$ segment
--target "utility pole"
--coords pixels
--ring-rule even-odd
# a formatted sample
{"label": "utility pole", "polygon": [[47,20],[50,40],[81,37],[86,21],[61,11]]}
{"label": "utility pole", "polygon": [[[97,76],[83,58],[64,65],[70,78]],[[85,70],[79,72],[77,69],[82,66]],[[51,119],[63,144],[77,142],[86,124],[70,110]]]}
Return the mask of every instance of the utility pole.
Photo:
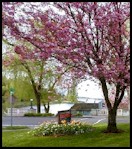
{"label": "utility pole", "polygon": [[12,87],[10,90],[10,102],[11,114],[11,128],[13,124],[13,118],[12,114],[13,110],[12,112],[13,108],[12,110],[13,106],[13,99],[14,89]]}

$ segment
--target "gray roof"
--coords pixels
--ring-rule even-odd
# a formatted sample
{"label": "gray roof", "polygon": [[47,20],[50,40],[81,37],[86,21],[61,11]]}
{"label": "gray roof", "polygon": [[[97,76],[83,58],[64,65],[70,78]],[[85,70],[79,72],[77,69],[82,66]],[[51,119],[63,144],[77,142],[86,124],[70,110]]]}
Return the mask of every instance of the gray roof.
{"label": "gray roof", "polygon": [[85,111],[93,109],[98,109],[98,104],[96,103],[75,103],[71,108],[71,110],[84,110],[82,111],[86,110]]}

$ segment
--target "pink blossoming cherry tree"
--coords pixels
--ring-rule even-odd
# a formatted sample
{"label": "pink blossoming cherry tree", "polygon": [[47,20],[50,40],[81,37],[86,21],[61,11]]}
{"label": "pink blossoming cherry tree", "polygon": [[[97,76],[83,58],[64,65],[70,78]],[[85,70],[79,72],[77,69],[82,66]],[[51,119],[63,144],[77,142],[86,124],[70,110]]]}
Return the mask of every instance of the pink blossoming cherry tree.
{"label": "pink blossoming cherry tree", "polygon": [[[39,50],[40,56],[42,59],[48,57],[53,57],[55,58],[65,65],[71,66],[76,78],[82,78],[87,75],[98,79],[102,88],[103,93],[104,97],[108,110],[108,121],[107,132],[118,132],[116,121],[117,109],[123,98],[125,92],[130,85],[130,49],[129,44],[130,36],[129,32],[130,6],[130,2],[68,2],[40,3],[39,7],[34,3],[12,3],[3,2],[2,20],[3,30],[3,38],[8,38],[9,34],[17,39],[22,39],[27,41],[34,45],[35,49],[34,50],[37,54],[38,48]],[[108,85],[114,86],[115,93],[113,103],[111,104],[110,100]],[[15,16],[16,10],[20,8],[26,16],[19,14],[19,18]],[[21,30],[21,26],[26,26],[29,30],[25,32]],[[9,31],[8,36],[4,31],[5,27],[7,27]],[[49,9],[42,10],[38,8],[42,7],[48,8]],[[18,52],[20,48],[15,48]]]}

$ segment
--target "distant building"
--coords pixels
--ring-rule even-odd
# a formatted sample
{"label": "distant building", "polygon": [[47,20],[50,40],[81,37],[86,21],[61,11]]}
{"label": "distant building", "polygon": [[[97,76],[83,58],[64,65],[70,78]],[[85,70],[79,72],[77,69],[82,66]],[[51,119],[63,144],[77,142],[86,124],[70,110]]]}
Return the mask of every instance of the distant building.
{"label": "distant building", "polygon": [[104,104],[103,99],[90,98],[86,97],[79,97],[77,98],[78,102],[79,103],[75,103],[71,108],[71,112],[74,114],[81,113],[83,115],[90,115],[91,111],[94,109],[102,109],[103,107],[103,102]]}
{"label": "distant building", "polygon": [[81,113],[83,115],[90,115],[91,110],[94,109],[98,109],[99,108],[99,104],[97,103],[76,103],[71,107],[71,111],[73,115],[79,113]]}
{"label": "distant building", "polygon": [[99,110],[100,109],[104,107],[104,99],[99,98],[95,98],[83,97],[78,97],[77,99],[80,104],[81,102],[84,103],[94,103],[92,104],[97,103],[98,105]]}

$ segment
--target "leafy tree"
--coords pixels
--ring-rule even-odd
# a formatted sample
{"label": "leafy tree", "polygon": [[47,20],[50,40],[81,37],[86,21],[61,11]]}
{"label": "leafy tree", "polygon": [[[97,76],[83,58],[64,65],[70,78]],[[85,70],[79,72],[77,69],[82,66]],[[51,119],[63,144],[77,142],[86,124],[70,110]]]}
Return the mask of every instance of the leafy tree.
{"label": "leafy tree", "polygon": [[7,79],[6,78],[2,76],[2,103],[4,103],[7,97],[7,93],[9,92],[7,85]]}
{"label": "leafy tree", "polygon": [[[22,99],[23,98],[34,98],[34,94],[37,102],[37,112],[40,113],[40,109],[41,101],[42,100],[45,110],[48,114],[49,110],[49,106],[51,100],[52,101],[56,99],[55,96],[55,92],[56,94],[56,98],[57,97],[61,95],[57,94],[55,90],[56,86],[57,83],[60,82],[61,77],[64,77],[64,75],[69,69],[69,67],[62,69],[58,69],[62,66],[56,66],[58,65],[56,61],[52,59],[53,65],[50,61],[52,60],[47,60],[45,59],[41,60],[40,58],[34,57],[33,58],[31,54],[32,59],[26,59],[25,55],[29,54],[29,52],[32,53],[32,49],[28,50],[28,52],[23,54],[24,53],[17,53],[13,55],[9,52],[8,53],[10,54],[6,54],[3,59],[3,67],[7,66],[6,67],[7,72],[5,70],[5,73],[9,73],[10,71],[10,76],[11,74],[14,79],[15,84],[14,86],[16,89],[18,85],[22,86],[17,89],[16,94],[17,97]],[[53,91],[54,93],[54,99],[52,94],[50,96],[52,96],[52,100],[48,98],[51,91]],[[14,46],[14,45],[7,41],[5,42],[10,46]],[[26,92],[21,88],[28,89],[28,91]],[[25,45],[27,46],[28,45],[32,46],[29,43]],[[12,57],[12,59],[10,59],[10,57],[11,55]],[[29,87],[32,86],[32,89]],[[20,58],[25,57],[22,59]],[[28,94],[31,93],[30,95]],[[23,94],[22,92],[23,90]]]}
{"label": "leafy tree", "polygon": [[72,83],[71,87],[68,88],[68,91],[66,99],[67,97],[69,101],[73,102],[77,102],[77,92],[76,88],[78,83],[77,82],[77,81],[73,79],[73,83]]}

